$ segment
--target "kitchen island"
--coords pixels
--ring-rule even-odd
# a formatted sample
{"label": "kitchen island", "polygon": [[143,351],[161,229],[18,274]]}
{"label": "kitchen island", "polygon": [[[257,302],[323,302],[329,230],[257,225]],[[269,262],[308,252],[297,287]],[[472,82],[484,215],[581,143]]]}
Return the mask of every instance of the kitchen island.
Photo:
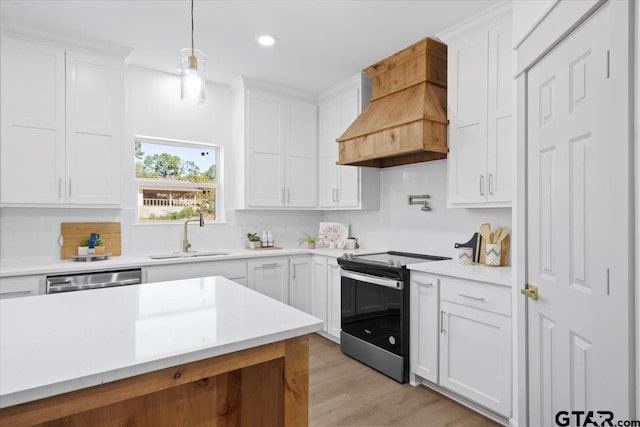
{"label": "kitchen island", "polygon": [[203,278],[4,300],[0,301],[0,425],[7,425],[191,425],[307,425],[308,417],[308,334],[322,329],[320,320],[222,277]]}

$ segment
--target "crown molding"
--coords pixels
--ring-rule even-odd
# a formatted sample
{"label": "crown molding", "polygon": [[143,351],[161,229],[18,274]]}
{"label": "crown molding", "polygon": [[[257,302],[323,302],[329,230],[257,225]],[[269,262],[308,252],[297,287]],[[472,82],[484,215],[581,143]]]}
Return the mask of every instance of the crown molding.
{"label": "crown molding", "polygon": [[503,19],[506,16],[511,16],[512,12],[512,3],[510,0],[506,0],[467,19],[435,35],[440,40],[446,43],[449,40],[457,37],[470,31],[480,28],[497,20]]}
{"label": "crown molding", "polygon": [[107,43],[95,40],[79,40],[75,38],[59,34],[49,33],[31,28],[15,26],[1,25],[0,30],[2,36],[9,36],[40,43],[52,45],[57,47],[88,51],[95,53],[105,54],[120,58],[125,59],[133,52],[132,48]]}

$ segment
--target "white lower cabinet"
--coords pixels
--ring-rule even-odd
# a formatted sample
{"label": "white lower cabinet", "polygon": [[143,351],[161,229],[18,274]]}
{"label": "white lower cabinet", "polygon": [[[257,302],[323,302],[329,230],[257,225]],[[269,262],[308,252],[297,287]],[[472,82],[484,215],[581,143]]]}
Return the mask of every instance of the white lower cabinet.
{"label": "white lower cabinet", "polygon": [[145,283],[187,279],[214,276],[222,276],[246,286],[247,270],[247,261],[207,261],[205,262],[198,262],[171,264],[145,267],[143,270],[143,277],[145,277]]}
{"label": "white lower cabinet", "polygon": [[312,281],[312,262],[309,256],[303,257],[294,257],[289,260],[289,305],[307,313],[312,313],[311,301]]}
{"label": "white lower cabinet", "polygon": [[262,259],[248,262],[248,287],[270,297],[285,303],[289,304],[289,291],[288,287],[289,279],[289,273],[288,275],[289,266],[287,258],[262,258]]}
{"label": "white lower cabinet", "polygon": [[511,416],[512,370],[512,342],[511,291],[510,287],[444,276],[411,272],[411,301],[410,380],[415,385],[426,380],[507,418]]}
{"label": "white lower cabinet", "polygon": [[340,268],[335,258],[332,258],[327,261],[327,282],[328,318],[327,333],[333,337],[338,339],[340,338],[341,324],[341,283]]}
{"label": "white lower cabinet", "polygon": [[465,306],[443,301],[441,305],[442,324],[440,338],[440,385],[480,404],[504,416],[510,416],[511,408],[511,319],[505,316]]}
{"label": "white lower cabinet", "polygon": [[410,287],[410,343],[415,344],[410,346],[411,382],[416,383],[416,375],[429,381],[438,383],[438,345],[439,337],[438,324],[439,282],[437,277],[421,273],[412,273]]}
{"label": "white lower cabinet", "polygon": [[311,303],[312,309],[311,314],[323,320],[324,322],[322,334],[334,341],[339,342],[340,338],[341,324],[341,287],[340,268],[335,257],[331,257],[318,255],[312,257],[312,282]]}
{"label": "white lower cabinet", "polygon": [[321,256],[313,256],[312,261],[312,279],[311,302],[311,313],[313,316],[323,320],[323,331],[327,333],[327,257]]}
{"label": "white lower cabinet", "polygon": [[40,276],[20,276],[18,277],[10,277],[0,278],[0,299],[21,297],[37,295],[44,293],[44,277]]}

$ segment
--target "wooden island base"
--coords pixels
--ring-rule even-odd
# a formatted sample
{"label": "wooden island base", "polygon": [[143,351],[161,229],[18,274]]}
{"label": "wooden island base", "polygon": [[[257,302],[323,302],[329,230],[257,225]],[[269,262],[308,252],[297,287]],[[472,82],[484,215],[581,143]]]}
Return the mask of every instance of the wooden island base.
{"label": "wooden island base", "polygon": [[80,426],[231,426],[248,425],[297,427],[308,425],[308,336],[303,336],[152,372],[35,401],[0,409],[0,425]]}

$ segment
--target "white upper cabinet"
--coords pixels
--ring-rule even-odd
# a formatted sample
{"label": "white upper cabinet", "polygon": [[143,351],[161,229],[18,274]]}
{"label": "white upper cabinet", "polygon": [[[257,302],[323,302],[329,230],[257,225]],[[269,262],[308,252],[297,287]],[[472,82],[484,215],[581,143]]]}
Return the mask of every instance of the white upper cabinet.
{"label": "white upper cabinet", "polygon": [[59,48],[6,37],[3,35],[1,47],[0,73],[1,89],[1,138],[0,142],[1,176],[1,203],[64,203],[63,187],[65,176],[65,51]]}
{"label": "white upper cabinet", "polygon": [[367,105],[371,94],[371,84],[369,78],[361,72],[355,76],[320,95],[319,107],[318,170],[318,206],[322,209],[379,209],[379,169],[336,165],[338,158],[338,144],[336,140],[353,122]]}
{"label": "white upper cabinet", "polygon": [[274,89],[264,83],[243,77],[233,85],[234,119],[234,144],[238,208],[278,208],[315,209],[317,205],[317,107],[315,102],[310,98],[287,91]]}
{"label": "white upper cabinet", "polygon": [[2,191],[0,200],[3,206],[22,205],[48,205],[112,207],[120,205],[120,191],[123,100],[123,58],[96,53],[83,49],[70,49],[53,43],[22,39],[3,33],[1,56],[2,113],[1,118],[2,132],[0,146]]}
{"label": "white upper cabinet", "polygon": [[450,122],[449,130],[448,181],[448,207],[511,207],[513,176],[512,170],[515,136],[513,125],[513,93],[514,83],[512,69],[513,58],[512,43],[512,24],[510,4],[501,4],[476,19],[439,35],[448,46],[448,115]]}
{"label": "white upper cabinet", "polygon": [[71,52],[66,52],[66,59],[66,114],[66,148],[67,202],[86,204],[111,204],[116,205],[120,203],[120,163],[122,136],[121,132],[122,114],[122,62],[115,58]]}

